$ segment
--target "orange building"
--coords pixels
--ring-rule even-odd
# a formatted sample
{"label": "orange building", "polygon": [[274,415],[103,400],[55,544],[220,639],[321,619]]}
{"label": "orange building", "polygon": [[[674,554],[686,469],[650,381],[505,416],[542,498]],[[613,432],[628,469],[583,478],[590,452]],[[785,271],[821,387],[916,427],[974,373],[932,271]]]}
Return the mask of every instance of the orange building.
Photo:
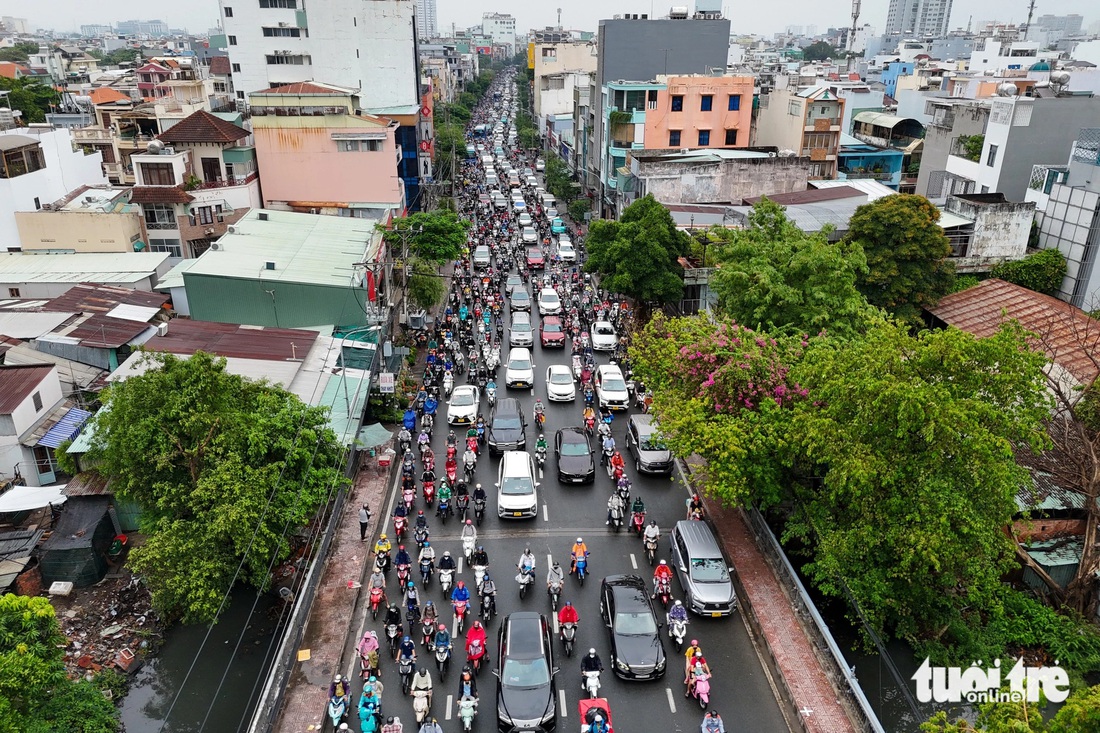
{"label": "orange building", "polygon": [[743,148],[749,146],[754,86],[754,78],[747,76],[715,76],[703,75],[669,76],[660,75],[656,80],[665,86],[658,89],[655,107],[650,106],[645,113],[645,149],[686,148]]}

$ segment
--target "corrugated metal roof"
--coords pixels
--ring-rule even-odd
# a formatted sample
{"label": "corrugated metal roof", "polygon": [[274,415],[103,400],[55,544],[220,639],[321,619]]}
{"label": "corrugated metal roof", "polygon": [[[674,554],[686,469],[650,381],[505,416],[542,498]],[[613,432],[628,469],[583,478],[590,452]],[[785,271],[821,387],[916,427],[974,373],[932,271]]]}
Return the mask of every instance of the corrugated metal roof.
{"label": "corrugated metal roof", "polygon": [[90,418],[92,413],[78,408],[70,408],[46,433],[36,445],[57,448],[64,442],[73,440],[80,431],[86,421]]}
{"label": "corrugated metal roof", "polygon": [[968,219],[949,212],[941,210],[939,222],[940,227],[944,229],[975,224],[974,220]]}
{"label": "corrugated metal roof", "polygon": [[36,339],[52,331],[76,315],[70,312],[17,312],[5,311],[0,313],[0,333],[23,340]]}
{"label": "corrugated metal roof", "polygon": [[0,533],[0,560],[15,558],[27,557],[37,544],[44,532],[37,530],[18,530]]}
{"label": "corrugated metal roof", "polygon": [[155,289],[159,291],[166,291],[171,288],[177,288],[184,287],[183,273],[189,270],[198,259],[183,259],[160,278],[159,282]]}
{"label": "corrugated metal roof", "polygon": [[75,408],[75,403],[69,400],[62,400],[47,412],[40,416],[38,422],[29,430],[20,437],[20,444],[34,448],[45,436],[67,413],[71,409]]}
{"label": "corrugated metal roof", "polygon": [[105,370],[52,354],[38,351],[28,344],[18,343],[10,346],[4,356],[4,363],[10,365],[47,364],[55,364],[58,368],[58,376],[63,385],[71,385],[84,389],[88,389],[101,377],[105,375]]}
{"label": "corrugated metal roof", "polygon": [[88,318],[75,328],[62,334],[66,337],[79,340],[80,345],[95,348],[118,348],[135,340],[150,327],[147,323],[142,323],[114,318],[99,314],[94,314]]}
{"label": "corrugated metal roof", "polygon": [[[35,255],[14,252],[0,254],[0,281],[35,281],[36,277],[46,281],[99,282],[128,281],[130,276],[147,277],[158,269],[168,257],[168,253],[86,253]],[[87,276],[80,280],[81,275]]]}
{"label": "corrugated metal roof", "polygon": [[152,292],[95,283],[78,283],[62,295],[50,300],[44,309],[54,311],[89,312],[107,313],[120,304],[161,308],[170,301],[170,297],[162,293]]}
{"label": "corrugated metal roof", "polygon": [[176,319],[170,322],[167,335],[153,337],[144,345],[148,350],[190,355],[199,350],[219,356],[245,359],[282,361],[287,360],[303,360],[319,334],[311,330],[244,326],[233,324]]}
{"label": "corrugated metal roof", "polygon": [[1093,355],[1100,354],[1100,321],[1091,318],[1083,311],[1065,302],[993,277],[968,289],[947,295],[929,312],[942,322],[983,338],[993,335],[1006,320],[1015,319],[1026,329],[1043,337],[1048,357],[1082,383],[1091,384],[1099,372]]}
{"label": "corrugated metal roof", "polygon": [[[93,470],[80,473],[70,480],[64,493],[67,497],[82,496],[98,496],[110,494],[109,487],[109,479],[98,472]],[[71,447],[69,452],[73,452]]]}
{"label": "corrugated metal roof", "polygon": [[1039,564],[1047,568],[1079,564],[1083,547],[1083,540],[1078,537],[1066,537],[1056,539],[1034,542],[1025,547],[1028,554]]}
{"label": "corrugated metal roof", "polygon": [[[851,186],[838,186],[829,188],[815,189],[770,195],[766,196],[770,201],[782,205],[797,205],[839,200],[855,197],[864,197],[863,192]],[[745,205],[753,205],[759,202],[765,196],[755,196],[742,199]]]}
{"label": "corrugated metal roof", "polygon": [[0,366],[0,415],[8,415],[14,410],[29,396],[34,392],[55,367],[51,365],[38,365]]}
{"label": "corrugated metal roof", "polygon": [[819,189],[845,187],[855,188],[868,196],[868,201],[873,201],[891,195],[895,195],[899,192],[873,179],[851,179],[847,180],[818,180],[808,182],[812,186]]}
{"label": "corrugated metal roof", "polygon": [[892,129],[895,126],[912,118],[908,118],[872,111],[863,111],[854,115],[853,121]]}
{"label": "corrugated metal roof", "polygon": [[106,315],[114,318],[142,323],[148,323],[157,315],[162,312],[162,308],[150,306],[142,306],[126,304],[121,304],[110,310]]}

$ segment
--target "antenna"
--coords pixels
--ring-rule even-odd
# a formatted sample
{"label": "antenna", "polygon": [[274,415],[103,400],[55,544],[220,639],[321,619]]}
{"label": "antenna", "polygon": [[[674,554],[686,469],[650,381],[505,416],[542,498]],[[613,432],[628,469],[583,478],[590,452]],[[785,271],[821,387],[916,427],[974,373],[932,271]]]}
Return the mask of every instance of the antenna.
{"label": "antenna", "polygon": [[562,8],[558,7],[557,10],[557,25],[559,30],[563,29],[562,28],[561,19]]}
{"label": "antenna", "polygon": [[1024,37],[1025,42],[1029,34],[1033,15],[1036,4],[1036,0],[1030,0],[1028,10],[1027,20],[1025,30]]}
{"label": "antenna", "polygon": [[857,30],[857,25],[861,8],[861,0],[852,0],[852,23],[848,33],[847,54],[850,57],[854,55],[854,49],[855,37]]}

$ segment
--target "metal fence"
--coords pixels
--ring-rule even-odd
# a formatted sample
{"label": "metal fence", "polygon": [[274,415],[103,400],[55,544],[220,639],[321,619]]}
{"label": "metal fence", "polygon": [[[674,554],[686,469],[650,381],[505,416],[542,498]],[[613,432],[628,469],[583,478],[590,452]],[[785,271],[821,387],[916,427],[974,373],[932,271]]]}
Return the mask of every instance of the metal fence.
{"label": "metal fence", "polygon": [[802,623],[803,628],[814,645],[818,657],[834,689],[848,693],[840,698],[852,721],[864,733],[885,733],[884,729],[861,688],[855,674],[854,668],[849,666],[836,642],[774,534],[759,511],[752,509],[745,512],[749,520],[749,526],[755,536],[758,546],[774,569],[777,578],[785,587],[786,593]]}

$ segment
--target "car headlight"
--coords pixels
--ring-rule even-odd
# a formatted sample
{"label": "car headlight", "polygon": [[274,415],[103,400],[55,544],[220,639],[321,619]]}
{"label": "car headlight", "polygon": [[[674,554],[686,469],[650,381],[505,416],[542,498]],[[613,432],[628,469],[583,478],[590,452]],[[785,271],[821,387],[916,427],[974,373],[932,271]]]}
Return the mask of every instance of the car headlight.
{"label": "car headlight", "polygon": [[660,672],[664,670],[666,664],[666,660],[667,659],[663,658],[656,664],[655,671]]}
{"label": "car headlight", "polygon": [[617,668],[622,672],[627,673],[630,671],[630,667],[620,659],[616,659],[616,664]]}

